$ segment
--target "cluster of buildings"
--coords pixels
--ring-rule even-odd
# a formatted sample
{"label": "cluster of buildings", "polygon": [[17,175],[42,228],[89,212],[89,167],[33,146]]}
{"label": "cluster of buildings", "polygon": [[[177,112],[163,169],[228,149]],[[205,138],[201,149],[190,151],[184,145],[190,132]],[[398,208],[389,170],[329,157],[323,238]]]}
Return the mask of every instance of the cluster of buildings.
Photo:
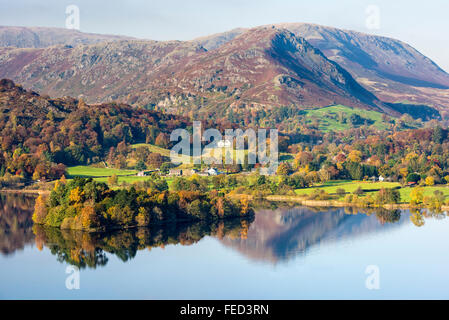
{"label": "cluster of buildings", "polygon": [[210,168],[204,171],[199,171],[195,169],[178,169],[174,168],[176,169],[170,169],[169,171],[169,175],[172,176],[190,176],[196,174],[200,176],[215,176],[219,174],[224,174],[224,172],[220,172],[218,171],[214,168]]}
{"label": "cluster of buildings", "polygon": [[[224,172],[218,171],[217,169],[213,168],[208,168],[207,170],[201,171],[200,171],[196,169],[184,169],[172,168],[174,169],[170,169],[168,175],[171,176],[190,176],[196,174],[200,176],[215,176],[221,174],[227,174]],[[139,171],[136,175],[140,177],[150,175],[150,173],[157,171],[159,171],[159,169],[155,170],[153,170]]]}

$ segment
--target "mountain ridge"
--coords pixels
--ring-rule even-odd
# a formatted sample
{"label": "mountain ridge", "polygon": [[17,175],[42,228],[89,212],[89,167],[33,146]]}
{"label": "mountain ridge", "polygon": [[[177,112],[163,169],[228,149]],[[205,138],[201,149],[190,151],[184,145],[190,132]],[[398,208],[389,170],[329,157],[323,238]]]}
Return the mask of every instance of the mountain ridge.
{"label": "mountain ridge", "polygon": [[91,44],[100,42],[124,40],[136,40],[136,38],[126,36],[91,33],[85,33],[77,30],[64,28],[44,27],[7,26],[0,26],[0,47],[34,48],[43,48],[56,45],[62,45],[75,46],[81,44]]}
{"label": "mountain ridge", "polygon": [[137,105],[152,105],[173,113],[204,109],[204,99],[216,115],[224,116],[229,108],[253,108],[295,105],[300,109],[333,104],[343,104],[354,107],[381,110],[391,114],[395,112],[362,87],[338,64],[327,59],[323,54],[304,39],[296,36],[287,30],[266,27],[253,29],[242,38],[237,37],[219,48],[207,51],[200,45],[191,42],[169,41],[126,40],[77,46],[72,48],[65,46],[54,46],[46,48],[0,48],[1,77],[10,78],[33,89],[53,96],[66,95],[86,98],[87,102],[94,103],[116,100]]}
{"label": "mountain ridge", "polygon": [[[397,117],[400,113],[391,105],[397,102],[433,106],[442,111],[449,106],[449,90],[437,87],[449,87],[449,76],[432,61],[405,43],[390,38],[363,34],[353,31],[302,23],[291,23],[257,27],[249,29],[239,28],[226,32],[188,41],[160,41],[117,38],[113,40],[75,45],[59,44],[43,48],[26,48],[0,47],[0,78],[9,78],[34,90],[53,96],[72,96],[85,99],[89,103],[117,101],[173,113],[199,112],[217,116],[226,116],[229,110],[238,111],[285,106],[295,106],[298,110],[336,104],[342,104],[357,108],[378,110]],[[384,60],[387,55],[396,68],[388,68],[377,58],[372,58],[376,53]],[[429,87],[417,87],[409,84],[415,80]],[[417,69],[416,78],[410,78],[409,73]]]}
{"label": "mountain ridge", "polygon": [[[388,37],[308,23],[281,23],[268,25],[286,29],[297,35],[301,36],[323,52],[327,58],[338,63],[343,67],[359,82],[368,90],[373,92],[382,100],[391,103],[407,101],[416,104],[426,104],[442,108],[449,108],[449,75],[433,61],[405,42]],[[236,36],[243,34],[250,29],[241,28],[191,40],[210,50],[219,47]],[[397,55],[395,51],[404,53],[404,57]]]}

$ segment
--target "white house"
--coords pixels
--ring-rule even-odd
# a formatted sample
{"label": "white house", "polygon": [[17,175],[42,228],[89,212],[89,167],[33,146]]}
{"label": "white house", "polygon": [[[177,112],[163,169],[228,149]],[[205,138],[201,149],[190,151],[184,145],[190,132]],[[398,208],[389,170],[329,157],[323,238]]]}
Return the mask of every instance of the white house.
{"label": "white house", "polygon": [[210,176],[214,176],[218,174],[217,170],[215,168],[211,168],[207,170],[207,172]]}
{"label": "white house", "polygon": [[383,182],[385,179],[383,176],[379,176],[379,182]]}
{"label": "white house", "polygon": [[231,146],[231,144],[232,146],[231,141],[227,140],[220,140],[219,142],[218,140],[217,146],[220,148],[225,147],[227,148]]}

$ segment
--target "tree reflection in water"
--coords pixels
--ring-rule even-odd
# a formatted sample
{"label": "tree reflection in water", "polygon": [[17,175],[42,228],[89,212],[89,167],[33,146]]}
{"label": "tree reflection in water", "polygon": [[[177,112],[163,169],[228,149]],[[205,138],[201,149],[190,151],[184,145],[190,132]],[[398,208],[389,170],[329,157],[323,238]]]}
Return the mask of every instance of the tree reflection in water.
{"label": "tree reflection in water", "polygon": [[[287,207],[283,205],[279,208],[260,209],[256,210],[256,218],[248,230],[248,234],[246,240],[225,238],[221,240],[223,244],[236,250],[251,260],[268,262],[274,264],[285,261],[289,261],[293,258],[304,255],[313,247],[325,243],[333,243],[346,240],[353,240],[366,234],[371,234],[383,232],[387,232],[411,221],[416,225],[424,224],[424,218],[442,218],[446,214],[418,210],[418,219],[413,217],[414,211],[409,215],[408,210],[389,210],[381,208],[357,208],[353,207],[337,208],[318,208],[293,206]],[[405,219],[401,217],[405,215]]]}
{"label": "tree reflection in water", "polygon": [[401,217],[401,213],[399,209],[388,210],[383,208],[379,208],[376,212],[376,216],[377,218],[381,224],[390,223],[394,223],[399,222]]}
{"label": "tree reflection in water", "polygon": [[24,248],[28,244],[36,243],[37,248],[41,250],[46,247],[56,256],[58,261],[75,265],[81,268],[93,268],[106,265],[111,254],[116,256],[123,261],[128,261],[136,256],[137,251],[174,244],[191,245],[208,235],[217,238],[221,243],[241,253],[247,258],[275,264],[304,254],[315,245],[326,242],[335,242],[346,239],[354,239],[362,235],[387,231],[409,222],[418,227],[424,225],[428,218],[439,219],[446,217],[446,213],[421,209],[405,210],[388,210],[376,208],[321,208],[299,207],[292,204],[268,202],[260,203],[253,219],[249,220],[236,219],[212,222],[172,224],[104,233],[89,233],[71,230],[63,230],[33,225],[31,218],[35,197],[15,194],[0,194],[0,252],[4,255],[9,255]]}
{"label": "tree reflection in water", "polygon": [[249,219],[231,219],[219,221],[160,225],[149,228],[138,228],[105,233],[91,233],[73,230],[65,230],[37,225],[32,226],[35,236],[36,246],[41,250],[44,246],[48,247],[52,254],[57,256],[58,261],[68,263],[83,268],[93,268],[106,265],[108,261],[107,253],[115,255],[121,260],[125,262],[135,257],[138,250],[162,247],[172,244],[190,245],[197,242],[206,236],[212,236],[220,239],[224,237],[232,239],[246,237],[248,228],[254,218]]}
{"label": "tree reflection in water", "polygon": [[31,218],[34,207],[35,196],[20,194],[16,194],[0,193],[0,252],[5,255],[9,255],[24,248],[28,244],[33,243],[34,235],[32,231],[33,222]]}

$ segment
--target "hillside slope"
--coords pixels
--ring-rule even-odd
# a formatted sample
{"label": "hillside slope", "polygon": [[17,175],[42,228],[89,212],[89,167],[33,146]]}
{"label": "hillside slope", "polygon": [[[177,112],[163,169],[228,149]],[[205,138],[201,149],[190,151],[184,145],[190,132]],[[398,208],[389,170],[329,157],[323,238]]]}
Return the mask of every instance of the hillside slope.
{"label": "hillside slope", "polygon": [[222,111],[228,106],[239,109],[248,108],[252,110],[262,107],[289,105],[295,105],[301,109],[332,104],[343,104],[360,108],[367,108],[387,111],[391,111],[383,106],[377,98],[358,84],[346,71],[337,64],[330,61],[318,50],[312,46],[305,40],[287,31],[274,28],[255,28],[214,50],[193,56],[187,64],[172,75],[161,80],[167,83],[171,82],[171,92],[182,94],[186,92],[193,96],[204,96],[207,100],[207,105],[218,105],[217,111]]}
{"label": "hillside slope", "polygon": [[[299,36],[304,38],[311,44],[322,51],[328,59],[336,62],[350,72],[353,77],[367,89],[371,91],[382,100],[389,102],[408,102],[432,105],[446,110],[449,106],[449,75],[431,60],[406,43],[395,39],[352,31],[304,23],[286,23],[274,25],[278,28],[284,28]],[[209,50],[215,49],[236,37],[250,31],[247,29],[235,29],[227,32],[193,40]]]}
{"label": "hillside slope", "polygon": [[132,37],[86,33],[75,30],[60,28],[38,27],[0,26],[0,47],[34,48],[42,48],[57,45],[75,46],[81,44],[91,44],[101,42],[124,40],[129,40],[133,39]]}
{"label": "hillside slope", "polygon": [[214,50],[208,51],[201,46],[192,42],[120,41],[79,46],[72,48],[62,46],[34,49],[0,48],[0,76],[10,78],[28,87],[53,96],[69,95],[83,98],[92,103],[116,100],[136,105],[155,107],[173,113],[183,114],[191,110],[210,113],[218,116],[225,115],[228,109],[267,108],[285,105],[295,105],[300,109],[333,104],[342,104],[359,108],[380,110],[392,114],[398,114],[357,83],[346,70],[328,59],[304,39],[296,36],[287,30],[267,27],[253,29]]}
{"label": "hillside slope", "polygon": [[97,103],[118,100],[122,102],[135,103],[137,99],[134,94],[147,86],[149,82],[156,81],[159,73],[168,72],[172,66],[199,51],[205,51],[202,47],[189,43],[184,43],[176,41],[165,42],[149,41],[119,41],[75,46],[77,47],[56,46],[45,48],[0,48],[0,77],[9,78],[33,90],[53,96],[73,96],[84,99],[90,103]]}
{"label": "hillside slope", "polygon": [[[82,101],[68,97],[53,99],[45,96],[41,96],[35,92],[25,90],[10,80],[2,79],[0,85],[0,170],[16,175],[22,175],[28,178],[34,174],[36,167],[40,165],[43,174],[48,171],[52,163],[62,163],[66,165],[87,164],[100,161],[113,150],[117,149],[116,160],[128,153],[126,144],[146,142],[153,144],[159,135],[168,136],[173,129],[187,126],[187,121],[179,117],[141,109],[137,109],[125,104],[112,103],[93,105],[88,105]],[[168,142],[168,138],[159,137],[159,140]]]}

